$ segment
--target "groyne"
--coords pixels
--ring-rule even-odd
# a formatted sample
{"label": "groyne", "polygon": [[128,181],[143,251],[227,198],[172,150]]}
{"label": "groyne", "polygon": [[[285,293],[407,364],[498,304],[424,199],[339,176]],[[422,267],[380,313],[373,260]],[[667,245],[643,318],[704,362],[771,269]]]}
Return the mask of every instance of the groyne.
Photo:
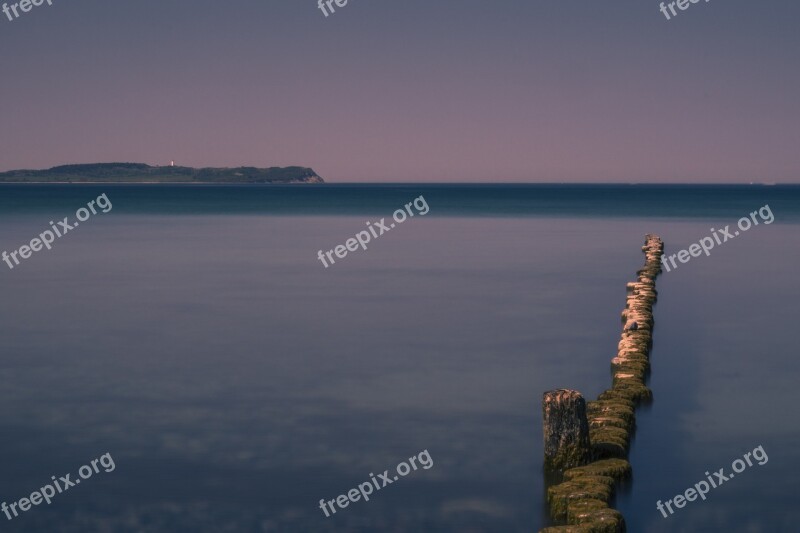
{"label": "groyne", "polygon": [[663,243],[658,236],[648,234],[642,249],[646,257],[644,267],[637,272],[637,281],[627,284],[627,302],[622,314],[623,327],[616,357],[611,360],[612,386],[599,395],[596,401],[586,401],[578,391],[561,389],[545,392],[542,399],[545,466],[548,476],[560,478],[560,482],[547,488],[547,499],[552,518],[563,525],[542,529],[539,533],[620,533],[626,530],[624,517],[610,506],[615,490],[619,483],[631,475],[631,466],[627,459],[631,437],[635,427],[635,409],[640,403],[652,400],[652,393],[645,383],[650,368],[649,354],[652,343],[653,316],[652,309],[657,297],[655,281],[660,272]]}

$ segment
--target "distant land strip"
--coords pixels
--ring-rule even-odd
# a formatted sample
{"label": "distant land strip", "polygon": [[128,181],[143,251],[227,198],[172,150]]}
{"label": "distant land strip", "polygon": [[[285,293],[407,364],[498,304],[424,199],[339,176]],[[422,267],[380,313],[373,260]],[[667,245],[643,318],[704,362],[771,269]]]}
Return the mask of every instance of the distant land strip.
{"label": "distant land strip", "polygon": [[196,168],[180,166],[154,166],[138,163],[98,163],[96,164],[84,164],[64,165],[42,170],[14,170],[0,173],[0,183],[200,183],[205,184],[220,183],[224,184],[269,183],[283,184],[292,183],[324,183],[323,179],[310,168],[297,166],[260,168],[252,167],[218,168]]}

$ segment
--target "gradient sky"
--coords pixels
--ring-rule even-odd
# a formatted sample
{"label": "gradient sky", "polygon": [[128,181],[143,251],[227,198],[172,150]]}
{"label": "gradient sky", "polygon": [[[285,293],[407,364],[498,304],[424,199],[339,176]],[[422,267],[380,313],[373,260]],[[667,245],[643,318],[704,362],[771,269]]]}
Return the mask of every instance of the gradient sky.
{"label": "gradient sky", "polygon": [[0,170],[47,167],[67,163],[126,161],[194,166],[311,165],[326,181],[647,182],[800,182],[800,31],[800,1],[713,0],[694,4],[668,22],[659,11],[657,0],[483,0],[353,0],[326,19],[313,0],[54,0],[10,22],[0,13]]}

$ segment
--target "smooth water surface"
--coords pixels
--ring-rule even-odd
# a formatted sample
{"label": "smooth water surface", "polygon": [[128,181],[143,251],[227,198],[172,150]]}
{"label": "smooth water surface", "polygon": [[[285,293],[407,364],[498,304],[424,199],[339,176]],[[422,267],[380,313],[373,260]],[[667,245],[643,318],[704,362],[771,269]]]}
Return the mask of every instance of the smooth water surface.
{"label": "smooth water surface", "polygon": [[[11,521],[0,518],[7,531],[176,531],[531,532],[547,524],[542,469],[540,394],[547,389],[569,386],[592,398],[610,385],[609,362],[616,350],[626,286],[643,262],[643,233],[659,233],[671,254],[768,203],[776,218],[659,278],[652,380],[655,402],[637,413],[638,428],[631,455],[635,480],[616,502],[632,531],[792,531],[800,516],[792,492],[800,460],[796,416],[800,370],[796,345],[800,192],[798,187],[364,186],[285,187],[73,186],[0,186],[0,250],[11,251],[104,192],[114,210],[94,217],[11,271],[0,262],[2,344],[0,367],[2,501],[13,502],[108,451],[117,469],[100,473]],[[664,519],[655,507],[656,501],[669,499],[760,444],[770,459]],[[329,250],[422,193],[431,208],[326,269],[317,259],[317,250]],[[434,462],[329,518],[317,507],[426,448]]]}

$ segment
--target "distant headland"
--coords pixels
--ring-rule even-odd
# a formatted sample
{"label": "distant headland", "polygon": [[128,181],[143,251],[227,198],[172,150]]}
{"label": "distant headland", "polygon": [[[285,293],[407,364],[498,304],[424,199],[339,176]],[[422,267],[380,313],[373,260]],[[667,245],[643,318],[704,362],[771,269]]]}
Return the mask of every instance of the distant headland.
{"label": "distant headland", "polygon": [[154,166],[138,163],[99,163],[95,164],[78,164],[58,166],[43,170],[14,170],[0,173],[0,183],[199,183],[206,184],[219,183],[230,184],[253,183],[273,183],[277,184],[298,183],[324,183],[323,179],[310,168],[297,166],[260,168],[252,167],[218,168],[213,167],[197,168],[171,165],[167,166]]}

